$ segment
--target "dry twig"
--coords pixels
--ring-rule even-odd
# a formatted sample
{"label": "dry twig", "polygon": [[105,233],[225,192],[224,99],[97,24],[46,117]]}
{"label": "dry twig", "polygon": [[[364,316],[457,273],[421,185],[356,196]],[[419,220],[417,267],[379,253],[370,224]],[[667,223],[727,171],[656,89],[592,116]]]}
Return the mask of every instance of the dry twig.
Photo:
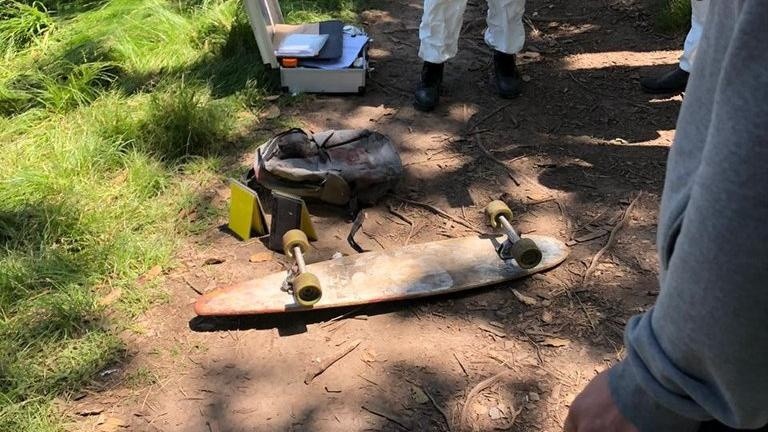
{"label": "dry twig", "polygon": [[360,311],[365,308],[365,306],[361,306],[361,307],[356,308],[336,317],[333,318],[321,324],[320,323],[320,328],[324,328],[334,323],[335,322],[348,317]]}
{"label": "dry twig", "polygon": [[509,177],[514,182],[516,186],[520,186],[520,184],[513,174],[511,169],[502,161],[494,156],[487,148],[482,145],[481,139],[479,135],[475,135],[475,142],[479,149],[490,159],[497,164],[501,166],[506,170]]}
{"label": "dry twig", "polygon": [[611,231],[608,239],[606,243],[593,257],[590,264],[584,273],[583,282],[585,285],[588,279],[594,271],[600,259],[609,248],[615,243],[617,234],[625,224],[629,217],[629,216],[635,205],[642,196],[642,192],[640,192],[632,202],[628,206],[624,213],[623,217],[619,220]]}
{"label": "dry twig", "polygon": [[394,415],[384,413],[367,407],[363,405],[361,408],[366,411],[370,413],[383,418],[397,425],[406,430],[412,430],[405,425],[398,419],[393,416]]}
{"label": "dry twig", "polygon": [[436,410],[441,414],[444,419],[447,426],[449,432],[453,432],[452,424],[448,415],[445,410],[440,407],[437,403],[433,396],[428,392],[426,388],[422,386],[410,379],[406,378],[406,381],[419,388],[427,397],[430,401]]}
{"label": "dry twig", "polygon": [[589,17],[585,15],[577,16],[545,16],[537,15],[539,16],[529,15],[525,15],[525,18],[535,22],[545,22],[572,21],[588,19]]}
{"label": "dry twig", "polygon": [[391,195],[395,198],[405,203],[422,207],[431,211],[434,213],[439,215],[461,225],[474,231],[477,233],[482,234],[482,232],[467,221],[457,218],[434,206],[430,204],[422,202],[411,200],[397,196]]}
{"label": "dry twig", "polygon": [[506,337],[506,333],[500,330],[484,325],[480,324],[482,325],[478,325],[479,329],[492,334],[498,337]]}
{"label": "dry twig", "polygon": [[453,355],[460,367],[465,375],[466,376],[468,376],[468,373],[465,367],[461,361],[458,357],[456,353],[454,351]]}
{"label": "dry twig", "polygon": [[[473,130],[477,128],[478,126],[506,108],[514,104],[516,102],[510,102],[500,106],[495,109],[488,114],[483,117],[472,125],[472,126],[467,128],[468,132]],[[514,117],[511,117],[514,128],[519,125],[517,121]]]}
{"label": "dry twig", "polygon": [[479,383],[467,394],[464,405],[462,408],[460,420],[460,424],[463,428],[468,422],[468,414],[470,403],[479,393],[491,386],[506,375],[511,372],[507,370],[505,370]]}
{"label": "dry twig", "polygon": [[363,341],[359,339],[352,342],[349,346],[330,357],[321,362],[321,364],[315,369],[308,372],[306,376],[304,381],[307,385],[311,383],[313,379],[321,374],[329,368],[335,363],[347,355],[360,345],[360,343]]}
{"label": "dry twig", "polygon": [[579,225],[574,228],[574,233],[579,231],[584,228],[594,223],[608,211],[608,207],[602,211],[596,216],[591,219],[587,222]]}
{"label": "dry twig", "polygon": [[543,357],[542,357],[541,353],[541,349],[538,343],[524,330],[522,330],[522,332],[533,346],[535,348],[537,357],[539,364],[543,365],[544,363]]}
{"label": "dry twig", "polygon": [[[586,307],[578,295],[578,293],[573,293],[573,295],[576,299],[585,315],[589,323],[592,330],[596,332],[596,325],[591,315]],[[570,290],[569,292],[569,298],[570,296]]]}
{"label": "dry twig", "polygon": [[408,244],[412,236],[415,229],[415,225],[413,220],[398,212],[390,205],[388,205],[389,212],[396,216],[410,225],[409,233],[404,243],[404,246]]}
{"label": "dry twig", "polygon": [[204,292],[193,285],[186,277],[182,277],[182,280],[195,292],[199,295],[203,295],[205,293]]}
{"label": "dry twig", "polygon": [[377,237],[370,233],[364,230],[362,230],[363,234],[365,235],[378,244],[383,250],[387,248],[379,241]]}

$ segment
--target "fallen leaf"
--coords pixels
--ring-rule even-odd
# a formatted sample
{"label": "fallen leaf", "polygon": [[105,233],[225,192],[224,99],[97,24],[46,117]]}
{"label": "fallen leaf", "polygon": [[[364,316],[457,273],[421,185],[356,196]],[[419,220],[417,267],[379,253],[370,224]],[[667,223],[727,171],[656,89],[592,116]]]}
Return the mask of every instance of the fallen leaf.
{"label": "fallen leaf", "polygon": [[213,257],[212,258],[208,258],[204,261],[203,265],[216,265],[225,262],[225,259],[221,258]]}
{"label": "fallen leaf", "polygon": [[264,100],[271,102],[273,102],[277,100],[282,96],[279,95],[271,95],[264,97]]}
{"label": "fallen leaf", "polygon": [[162,266],[156,265],[149,270],[147,272],[140,276],[137,282],[139,284],[143,284],[159,276],[162,272]]}
{"label": "fallen leaf", "polygon": [[557,347],[562,347],[570,345],[570,341],[566,339],[560,338],[550,337],[552,338],[547,338],[540,344],[544,346]]}
{"label": "fallen leaf", "polygon": [[521,293],[517,290],[516,289],[512,289],[512,291],[515,297],[521,302],[526,305],[531,306],[535,306],[539,303],[538,302],[537,300],[529,296],[525,295]]}
{"label": "fallen leaf", "polygon": [[118,287],[114,289],[108,294],[104,297],[99,300],[99,304],[102,306],[108,306],[112,304],[120,298],[122,294],[122,289]]}
{"label": "fallen leaf", "polygon": [[430,401],[428,397],[423,390],[416,386],[411,386],[411,395],[415,401],[419,404],[424,404]]}
{"label": "fallen leaf", "polygon": [[499,329],[484,325],[478,325],[479,329],[487,332],[499,337],[506,337],[506,333],[503,333],[505,332],[499,330]]}
{"label": "fallen leaf", "polygon": [[361,360],[368,363],[375,362],[376,360],[375,356],[366,350],[364,350],[360,357],[361,357]]}
{"label": "fallen leaf", "polygon": [[517,53],[516,60],[518,65],[522,65],[530,63],[538,62],[542,60],[542,56],[541,53],[533,51],[525,51],[527,52]]}
{"label": "fallen leaf", "polygon": [[554,315],[549,311],[544,311],[541,318],[544,323],[551,323],[553,320],[554,319]]}
{"label": "fallen leaf", "polygon": [[98,431],[103,432],[113,432],[118,430],[121,428],[127,428],[129,425],[124,421],[120,419],[111,417],[108,418],[102,423],[98,426]]}
{"label": "fallen leaf", "polygon": [[280,108],[275,105],[271,105],[271,106],[261,113],[261,116],[266,119],[271,120],[278,118],[281,114]]}
{"label": "fallen leaf", "polygon": [[91,406],[85,408],[78,411],[77,414],[81,416],[92,416],[101,414],[104,410],[102,407],[97,407]]}
{"label": "fallen leaf", "polygon": [[498,407],[494,406],[489,408],[488,413],[489,417],[493,420],[497,420],[502,418],[505,416],[504,415]]}
{"label": "fallen leaf", "polygon": [[188,220],[192,221],[196,220],[197,216],[197,213],[195,209],[182,209],[178,214],[178,218],[181,219],[187,218]]}
{"label": "fallen leaf", "polygon": [[558,383],[556,384],[555,384],[550,394],[548,399],[551,403],[559,400],[562,389],[562,384]]}
{"label": "fallen leaf", "polygon": [[269,261],[273,259],[273,253],[271,252],[260,252],[254,254],[250,256],[249,261],[252,263],[257,263],[262,262]]}

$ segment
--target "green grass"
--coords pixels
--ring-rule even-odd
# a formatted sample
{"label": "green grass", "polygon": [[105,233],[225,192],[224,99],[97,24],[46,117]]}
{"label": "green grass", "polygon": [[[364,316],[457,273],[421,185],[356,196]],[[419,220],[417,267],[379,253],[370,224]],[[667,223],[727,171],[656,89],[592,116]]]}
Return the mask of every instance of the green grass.
{"label": "green grass", "polygon": [[0,51],[7,57],[11,56],[15,51],[26,47],[36,41],[53,27],[54,21],[42,3],[34,2],[28,5],[14,0],[0,0]]}
{"label": "green grass", "polygon": [[156,374],[150,369],[145,366],[141,366],[124,377],[124,381],[129,388],[139,389],[149,386],[158,382]]}
{"label": "green grass", "polygon": [[358,18],[355,12],[360,6],[360,2],[353,0],[295,0],[281,2],[281,9],[284,15],[285,21],[289,23],[298,23],[318,21],[330,19],[340,19],[346,22],[357,22]]}
{"label": "green grass", "polygon": [[[132,327],[131,319],[152,306],[168,299],[161,278],[138,284],[139,277],[155,266],[172,267],[174,251],[185,238],[210,227],[223,210],[211,206],[206,193],[227,174],[239,169],[230,162],[257,143],[240,138],[252,135],[254,116],[242,112],[264,108],[263,96],[272,91],[239,0],[0,0],[0,431],[62,431],[68,419],[61,419],[53,400],[62,400],[98,377],[98,372],[124,359],[124,346],[116,334]],[[337,17],[354,21],[355,4],[350,0],[281,1],[289,22]],[[129,386],[142,386],[155,379],[154,371],[141,369],[126,378]],[[99,300],[116,291],[123,294],[107,305]],[[193,221],[179,215],[196,213]]]}
{"label": "green grass", "polygon": [[687,32],[691,24],[691,0],[665,0],[662,4],[657,20],[659,28],[665,31],[676,31]]}

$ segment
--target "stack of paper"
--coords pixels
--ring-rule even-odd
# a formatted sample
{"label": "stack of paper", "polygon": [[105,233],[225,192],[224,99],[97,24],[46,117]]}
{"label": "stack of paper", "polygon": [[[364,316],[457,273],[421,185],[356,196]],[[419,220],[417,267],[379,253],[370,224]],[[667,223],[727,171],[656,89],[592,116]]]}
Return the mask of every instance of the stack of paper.
{"label": "stack of paper", "polygon": [[360,54],[369,39],[366,35],[358,35],[354,36],[346,33],[343,36],[343,47],[342,56],[336,59],[326,60],[305,59],[301,61],[301,65],[305,67],[317,68],[329,70],[334,70],[343,69],[351,67]]}
{"label": "stack of paper", "polygon": [[275,55],[279,57],[288,57],[307,58],[316,57],[322,49],[329,37],[327,34],[291,34],[285,38],[275,52]]}

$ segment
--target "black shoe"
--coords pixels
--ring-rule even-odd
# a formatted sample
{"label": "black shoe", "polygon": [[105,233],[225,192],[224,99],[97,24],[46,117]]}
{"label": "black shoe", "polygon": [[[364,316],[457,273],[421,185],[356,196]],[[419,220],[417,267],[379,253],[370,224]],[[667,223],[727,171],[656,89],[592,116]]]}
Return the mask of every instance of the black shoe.
{"label": "black shoe", "polygon": [[513,54],[506,54],[498,51],[494,51],[494,55],[495,83],[499,96],[506,99],[510,99],[519,96],[521,92],[522,80],[519,72],[516,66],[516,56]]}
{"label": "black shoe", "polygon": [[424,62],[420,83],[414,95],[414,107],[421,111],[433,111],[438,104],[440,89],[442,83],[444,63],[436,63]]}
{"label": "black shoe", "polygon": [[640,80],[641,87],[644,92],[654,94],[675,94],[684,92],[689,78],[689,73],[678,67],[658,77],[647,77]]}

